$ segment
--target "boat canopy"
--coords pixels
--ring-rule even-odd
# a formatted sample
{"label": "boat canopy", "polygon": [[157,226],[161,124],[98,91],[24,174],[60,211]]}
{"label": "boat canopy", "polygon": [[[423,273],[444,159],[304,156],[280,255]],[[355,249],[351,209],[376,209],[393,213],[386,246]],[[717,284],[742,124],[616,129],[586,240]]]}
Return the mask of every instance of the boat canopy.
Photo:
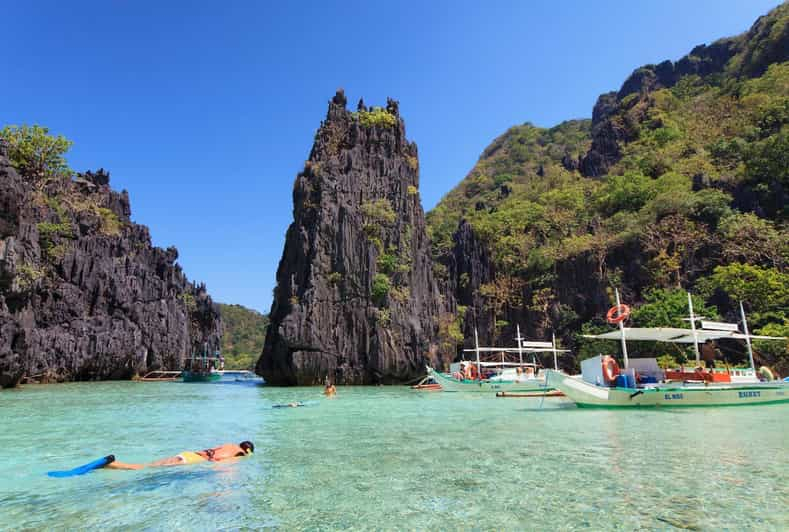
{"label": "boat canopy", "polygon": [[456,363],[459,364],[472,364],[476,366],[478,364],[482,367],[537,367],[538,365],[533,363],[527,362],[519,363],[521,362],[501,362],[481,361],[478,363],[475,361],[466,360],[462,360]]}
{"label": "boat canopy", "polygon": [[742,340],[750,339],[763,340],[784,340],[784,337],[749,335],[740,333],[735,326],[735,330],[711,329],[696,329],[695,335],[693,329],[667,327],[651,328],[631,328],[625,327],[622,332],[618,330],[596,335],[582,335],[587,338],[611,340],[621,340],[623,333],[628,341],[655,341],[671,343],[680,343],[684,344],[703,343],[709,340],[729,339]]}
{"label": "boat canopy", "polygon": [[[526,353],[533,353],[546,352],[551,353],[555,351],[558,352],[569,352],[569,350],[562,349],[542,348],[529,348],[525,347],[520,350],[517,348],[507,348],[485,347],[479,347],[479,352],[509,353],[517,353],[521,352]],[[464,349],[464,352],[476,352],[478,349]]]}

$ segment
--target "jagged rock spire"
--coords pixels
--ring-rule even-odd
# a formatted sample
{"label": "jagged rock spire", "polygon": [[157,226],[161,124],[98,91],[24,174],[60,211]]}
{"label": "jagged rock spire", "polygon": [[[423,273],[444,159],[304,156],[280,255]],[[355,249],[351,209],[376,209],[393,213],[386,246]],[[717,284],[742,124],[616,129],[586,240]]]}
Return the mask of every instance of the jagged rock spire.
{"label": "jagged rock spire", "polygon": [[368,113],[361,99],[356,114],[347,110],[345,93],[340,89],[330,102],[327,116],[317,133],[306,168],[297,176],[294,191],[294,220],[287,232],[285,247],[277,274],[277,282],[263,354],[256,369],[270,384],[321,384],[327,376],[336,382],[363,384],[406,381],[423,374],[425,363],[441,364],[437,348],[440,318],[447,303],[441,299],[433,275],[423,211],[419,201],[417,146],[407,141],[397,101],[389,99],[384,113]]}

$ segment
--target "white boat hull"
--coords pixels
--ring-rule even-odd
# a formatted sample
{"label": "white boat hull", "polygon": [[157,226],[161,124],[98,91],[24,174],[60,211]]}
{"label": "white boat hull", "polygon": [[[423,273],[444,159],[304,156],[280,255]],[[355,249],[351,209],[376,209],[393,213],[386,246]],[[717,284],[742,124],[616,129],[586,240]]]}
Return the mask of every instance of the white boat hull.
{"label": "white boat hull", "polygon": [[563,392],[565,396],[581,407],[657,407],[724,406],[765,404],[789,402],[789,386],[779,381],[759,384],[705,385],[686,386],[669,384],[646,389],[610,388],[589,383],[578,377],[573,377],[548,369],[547,376],[548,385]]}
{"label": "white boat hull", "polygon": [[519,381],[510,381],[466,380],[460,381],[435,370],[427,366],[428,375],[441,385],[443,391],[456,392],[539,392],[550,390],[545,387],[545,380],[541,379],[531,379]]}

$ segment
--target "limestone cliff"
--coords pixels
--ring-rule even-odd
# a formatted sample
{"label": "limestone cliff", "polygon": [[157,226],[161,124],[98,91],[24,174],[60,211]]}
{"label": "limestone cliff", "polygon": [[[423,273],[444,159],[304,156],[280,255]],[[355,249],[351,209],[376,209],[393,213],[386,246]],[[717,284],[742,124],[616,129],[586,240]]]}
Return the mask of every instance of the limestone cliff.
{"label": "limestone cliff", "polygon": [[579,162],[583,175],[595,177],[603,175],[622,158],[622,146],[639,138],[641,126],[648,119],[647,106],[643,105],[651,93],[661,89],[675,87],[680,80],[721,78],[742,79],[762,76],[770,65],[789,60],[789,26],[787,22],[788,4],[783,4],[756,21],[747,33],[734,37],[721,39],[709,45],[697,45],[689,54],[674,62],[667,60],[656,65],[650,64],[637,68],[623,84],[618,92],[610,92],[600,96],[593,110],[592,143],[590,150]]}
{"label": "limestone cliff", "polygon": [[38,382],[129,378],[135,374],[158,368],[180,368],[183,357],[206,342],[217,346],[221,332],[221,320],[204,287],[189,283],[176,262],[178,250],[153,247],[147,227],[130,222],[129,194],[110,190],[108,172],[88,172],[73,179],[68,176],[43,182],[17,172],[8,159],[7,146],[0,139],[0,387],[10,387],[27,378]]}
{"label": "limestone cliff", "polygon": [[[454,294],[467,337],[472,326],[477,326],[481,343],[511,344],[517,325],[526,336],[547,339],[553,332],[574,353],[559,360],[561,366],[577,370],[579,360],[599,353],[599,346],[577,334],[607,331],[604,314],[614,301],[614,287],[633,309],[633,326],[685,326],[687,291],[705,298],[711,314],[732,322],[739,320],[739,300],[745,300],[752,332],[789,337],[789,299],[771,286],[789,286],[786,270],[789,259],[789,164],[789,3],[783,4],[757,20],[747,33],[696,47],[682,59],[638,67],[617,90],[599,96],[590,120],[572,120],[546,130],[527,124],[512,127],[488,146],[467,176],[427,215],[434,256],[443,269],[442,280]],[[757,346],[757,360],[785,375],[789,370],[789,349],[785,346]],[[729,362],[747,361],[742,345],[726,347]]]}
{"label": "limestone cliff", "polygon": [[326,120],[321,124],[304,170],[297,176],[294,189],[294,220],[287,232],[286,243],[277,274],[277,282],[263,354],[256,369],[269,383],[287,385],[321,383],[327,376],[340,383],[359,384],[402,382],[424,373],[425,363],[440,363],[438,345],[442,310],[453,303],[442,301],[433,273],[424,216],[419,197],[417,146],[407,139],[396,101],[389,100],[386,107],[368,109],[360,100],[357,112],[347,111],[345,94],[339,90],[330,102]]}

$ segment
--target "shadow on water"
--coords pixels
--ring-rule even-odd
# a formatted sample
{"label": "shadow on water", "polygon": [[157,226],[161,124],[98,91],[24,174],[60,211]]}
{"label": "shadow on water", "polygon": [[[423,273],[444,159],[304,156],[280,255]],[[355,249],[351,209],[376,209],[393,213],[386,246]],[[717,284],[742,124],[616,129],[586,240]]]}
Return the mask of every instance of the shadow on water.
{"label": "shadow on water", "polygon": [[627,412],[652,413],[677,416],[698,416],[701,412],[713,410],[720,408],[715,406],[694,408],[660,407],[649,406],[645,407],[609,408],[579,408],[574,404],[569,402],[565,402],[560,404],[546,404],[540,408],[540,405],[517,409],[518,411],[527,412],[554,412],[558,410],[565,411],[571,411],[580,413],[599,412]]}
{"label": "shadow on water", "polygon": [[110,486],[113,492],[125,494],[148,492],[154,491],[166,487],[172,489],[174,485],[199,481],[203,481],[212,479],[221,473],[213,468],[191,469],[176,467],[154,471],[140,472],[136,474],[132,473],[129,478],[120,481],[112,482]]}
{"label": "shadow on water", "polygon": [[254,387],[263,386],[266,384],[262,380],[248,379],[241,380],[221,380],[211,384],[213,385],[228,386]]}

